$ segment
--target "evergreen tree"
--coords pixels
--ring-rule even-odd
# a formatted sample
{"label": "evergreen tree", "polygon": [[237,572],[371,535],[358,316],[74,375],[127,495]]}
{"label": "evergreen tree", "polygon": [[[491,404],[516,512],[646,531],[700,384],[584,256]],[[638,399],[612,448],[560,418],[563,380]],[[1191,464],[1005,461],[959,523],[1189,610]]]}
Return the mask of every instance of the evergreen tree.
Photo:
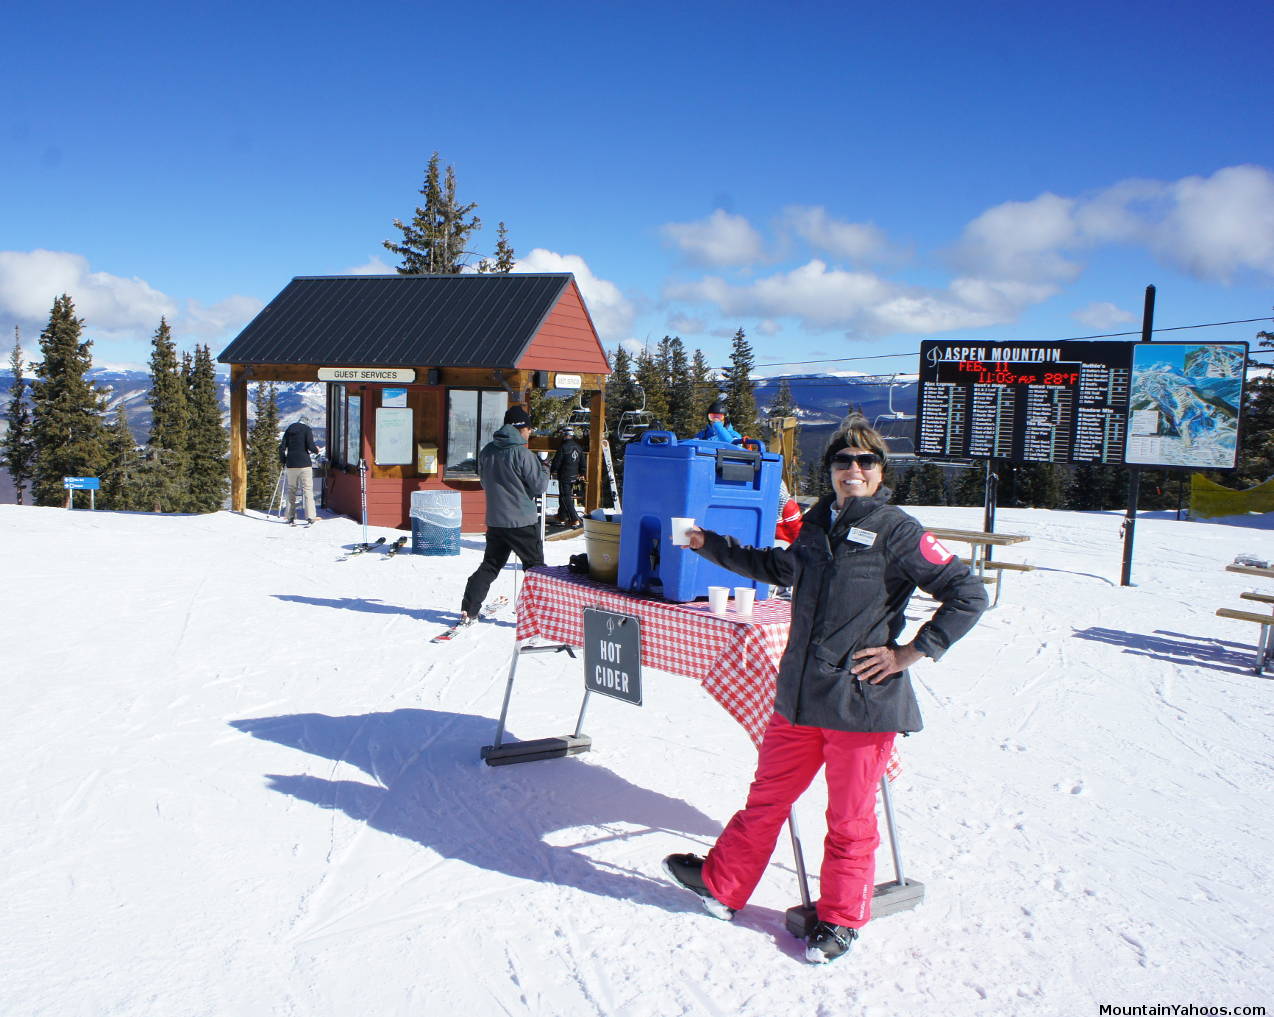
{"label": "evergreen tree", "polygon": [[[632,373],[632,358],[625,348],[621,345],[616,347],[611,358],[612,371],[606,382],[605,393],[607,434],[615,434],[622,413],[639,408],[641,401]],[[622,455],[622,449],[615,449],[616,453]]]}
{"label": "evergreen tree", "polygon": [[199,513],[220,511],[225,501],[228,481],[228,435],[223,424],[214,364],[209,347],[196,345],[193,362],[189,372],[188,406],[189,414],[188,448],[189,460],[186,511]]}
{"label": "evergreen tree", "polygon": [[248,508],[264,512],[268,511],[275,493],[281,468],[279,452],[280,434],[276,387],[274,383],[256,383],[254,397],[254,418],[249,434],[247,464],[246,503]]}
{"label": "evergreen tree", "polygon": [[35,367],[36,377],[32,385],[32,442],[34,451],[33,490],[35,504],[51,506],[65,502],[63,476],[99,476],[106,461],[105,430],[101,418],[105,405],[105,396],[86,376],[92,367],[91,340],[81,340],[83,320],[76,317],[70,295],[63,294],[54,301],[49,320],[40,337],[43,361]]}
{"label": "evergreen tree", "polygon": [[667,426],[680,438],[690,438],[703,427],[702,419],[696,416],[697,403],[695,386],[685,345],[679,335],[669,339],[668,366],[670,378],[668,396],[668,415]]}
{"label": "evergreen tree", "polygon": [[14,334],[14,345],[10,359],[10,366],[14,379],[7,411],[8,427],[0,446],[0,465],[8,471],[14,484],[16,493],[16,505],[24,504],[24,493],[33,476],[35,454],[32,435],[32,414],[27,398],[27,384],[24,373],[24,360],[21,347],[19,330],[15,325]]}
{"label": "evergreen tree", "polygon": [[108,462],[102,476],[101,500],[103,507],[117,511],[132,511],[139,508],[139,476],[142,461],[129,426],[123,399],[117,402],[113,422],[107,429]]}
{"label": "evergreen tree", "polygon": [[478,273],[501,273],[506,274],[512,272],[516,262],[514,249],[508,242],[506,225],[502,220],[498,225],[497,231],[498,237],[494,260],[484,258],[478,263]]}
{"label": "evergreen tree", "polygon": [[[526,408],[536,430],[554,434],[568,421],[575,404],[575,396],[549,397],[543,389],[531,388],[526,392]],[[587,406],[587,395],[581,391],[580,396]]]}
{"label": "evergreen tree", "polygon": [[[1246,387],[1240,437],[1241,442],[1235,472],[1229,478],[1219,482],[1242,489],[1258,484],[1274,476],[1274,370],[1270,370],[1268,365],[1262,365],[1268,369],[1256,378],[1249,374]],[[1274,333],[1262,331],[1256,337],[1259,346],[1274,350]],[[1259,366],[1259,361],[1249,360],[1248,367]]]}
{"label": "evergreen tree", "polygon": [[903,470],[895,466],[890,467],[891,476],[889,485],[893,493],[892,502],[898,505],[908,504],[911,492],[913,478],[917,467],[913,464]]}
{"label": "evergreen tree", "polygon": [[1074,466],[1072,484],[1067,503],[1068,508],[1083,511],[1095,511],[1117,509],[1127,507],[1128,471],[1122,466],[1098,463],[1081,463]]}
{"label": "evergreen tree", "polygon": [[963,506],[985,505],[985,485],[986,477],[984,460],[973,460],[972,464],[967,468],[961,470],[955,483],[952,495],[952,504]]}
{"label": "evergreen tree", "polygon": [[150,453],[147,459],[157,467],[148,478],[145,506],[161,512],[185,511],[188,500],[188,474],[189,470],[187,384],[167,319],[163,317],[153,337],[150,361],[151,386],[148,401],[152,409],[152,423],[148,444]]}
{"label": "evergreen tree", "polygon": [[[448,165],[444,175],[440,175],[440,157],[435,151],[429,162],[424,183],[419,193],[424,197],[424,204],[417,207],[410,223],[405,225],[400,219],[392,219],[392,225],[402,233],[402,242],[383,241],[384,247],[403,258],[396,271],[402,274],[460,274],[471,252],[467,248],[469,235],[481,227],[481,220],[473,213],[478,203],[457,203],[454,168]],[[511,259],[512,248],[507,252]]]}
{"label": "evergreen tree", "polygon": [[688,433],[692,435],[702,430],[706,423],[707,408],[720,397],[721,382],[716,373],[709,364],[706,356],[701,349],[696,349],[692,358],[690,372],[694,389],[693,426]]}
{"label": "evergreen tree", "polygon": [[755,396],[755,387],[751,376],[756,363],[752,348],[743,329],[739,328],[733,337],[730,363],[725,379],[727,419],[740,434],[755,438],[760,434]]}
{"label": "evergreen tree", "polygon": [[[802,489],[805,494],[812,497],[820,498],[832,492],[829,471],[823,468],[821,457],[812,461],[808,465],[802,485]],[[900,497],[895,496],[894,501],[898,503],[904,503]]]}
{"label": "evergreen tree", "polygon": [[[788,379],[782,378],[768,412],[770,417],[780,419],[795,415],[796,408]],[[792,454],[791,475],[798,481],[798,489],[790,492],[794,495],[799,493],[799,482],[803,475],[800,458],[800,427],[799,421],[792,434]]]}
{"label": "evergreen tree", "polygon": [[942,506],[948,504],[945,488],[945,479],[942,467],[934,460],[926,460],[914,469],[907,504],[930,506]]}
{"label": "evergreen tree", "polygon": [[645,410],[651,414],[659,427],[666,428],[669,421],[668,385],[666,373],[662,366],[658,352],[652,352],[648,347],[644,347],[635,359],[634,379],[644,394]]}
{"label": "evergreen tree", "polygon": [[1070,483],[1070,469],[1064,464],[1031,462],[1018,464],[1016,480],[1016,503],[1025,507],[1055,509],[1065,504]]}

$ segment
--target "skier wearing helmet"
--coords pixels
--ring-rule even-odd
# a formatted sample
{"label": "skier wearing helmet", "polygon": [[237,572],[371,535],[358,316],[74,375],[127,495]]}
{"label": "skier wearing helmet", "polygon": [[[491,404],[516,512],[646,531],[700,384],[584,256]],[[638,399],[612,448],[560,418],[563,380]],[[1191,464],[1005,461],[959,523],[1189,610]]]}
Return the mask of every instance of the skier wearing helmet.
{"label": "skier wearing helmet", "polygon": [[576,440],[576,433],[573,427],[567,426],[562,429],[563,440],[551,463],[550,473],[558,479],[558,522],[573,529],[582,525],[577,513],[574,498],[574,486],[582,471],[584,460],[584,450]]}

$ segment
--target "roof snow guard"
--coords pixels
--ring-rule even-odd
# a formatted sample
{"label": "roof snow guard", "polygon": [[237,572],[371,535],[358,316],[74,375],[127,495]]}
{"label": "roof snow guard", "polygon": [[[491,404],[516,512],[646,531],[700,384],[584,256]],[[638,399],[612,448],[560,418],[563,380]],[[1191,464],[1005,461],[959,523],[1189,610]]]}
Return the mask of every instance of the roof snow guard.
{"label": "roof snow guard", "polygon": [[296,277],[261,311],[218,357],[219,362],[237,364],[319,364],[343,366],[445,365],[455,367],[516,368],[544,320],[574,276],[569,273],[538,274],[486,273],[482,274]]}

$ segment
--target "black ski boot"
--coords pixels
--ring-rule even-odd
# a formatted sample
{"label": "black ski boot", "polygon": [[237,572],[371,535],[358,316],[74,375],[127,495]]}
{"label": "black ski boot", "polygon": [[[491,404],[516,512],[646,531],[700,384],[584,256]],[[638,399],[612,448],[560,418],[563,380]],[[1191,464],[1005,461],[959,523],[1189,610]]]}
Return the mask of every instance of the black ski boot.
{"label": "black ski boot", "polygon": [[672,854],[663,859],[662,868],[674,884],[693,893],[698,896],[705,911],[713,917],[727,921],[731,920],[735,912],[712,895],[702,877],[703,858],[693,854]]}
{"label": "black ski boot", "polygon": [[858,936],[858,929],[830,924],[820,920],[816,924],[807,939],[806,960],[812,963],[826,963],[836,959],[849,951]]}

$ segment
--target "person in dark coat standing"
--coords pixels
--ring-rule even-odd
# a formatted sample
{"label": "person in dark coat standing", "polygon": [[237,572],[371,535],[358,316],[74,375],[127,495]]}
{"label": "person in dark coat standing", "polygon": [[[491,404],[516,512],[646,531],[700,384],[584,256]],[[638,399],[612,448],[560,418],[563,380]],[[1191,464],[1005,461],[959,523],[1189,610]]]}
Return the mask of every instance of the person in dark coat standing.
{"label": "person in dark coat standing", "polygon": [[582,525],[576,510],[574,495],[574,486],[581,472],[584,461],[584,450],[576,440],[574,427],[566,427],[562,429],[563,440],[552,461],[550,473],[558,479],[558,519],[561,524],[573,528]]}
{"label": "person in dark coat standing", "polygon": [[[882,437],[858,415],[832,438],[823,457],[834,490],[806,512],[800,533],[790,548],[753,549],[712,531],[690,530],[689,548],[743,576],[793,589],[789,638],[780,665],[774,711],[760,745],[757,770],[744,808],[734,815],[706,858],[679,853],[665,858],[664,870],[677,885],[696,893],[709,913],[727,920],[746,903],[761,878],[792,805],[824,765],[828,790],[827,829],[815,926],[807,940],[806,959],[819,964],[844,955],[869,919],[874,883],[874,852],[879,842],[875,814],[876,791],[890,757],[896,732],[918,732],[923,724],[907,668],[924,657],[937,660],[975,624],[988,602],[978,577],[903,510],[889,504],[890,492],[882,483],[888,450]],[[917,586],[940,603],[908,644],[899,645],[908,601]]]}
{"label": "person in dark coat standing", "polygon": [[280,460],[285,472],[285,487],[286,519],[289,524],[295,525],[296,489],[299,484],[304,496],[307,525],[313,525],[317,520],[313,491],[313,472],[311,454],[318,455],[319,451],[314,442],[312,430],[302,417],[290,425],[284,431],[280,445]]}
{"label": "person in dark coat standing", "polygon": [[540,535],[536,499],[547,490],[549,478],[546,464],[529,449],[527,442],[533,429],[529,414],[522,406],[512,406],[506,412],[503,425],[479,454],[477,470],[486,498],[486,546],[483,561],[467,581],[461,605],[461,624],[470,624],[476,619],[492,583],[512,554],[516,554],[526,569],[543,563],[543,546]]}

